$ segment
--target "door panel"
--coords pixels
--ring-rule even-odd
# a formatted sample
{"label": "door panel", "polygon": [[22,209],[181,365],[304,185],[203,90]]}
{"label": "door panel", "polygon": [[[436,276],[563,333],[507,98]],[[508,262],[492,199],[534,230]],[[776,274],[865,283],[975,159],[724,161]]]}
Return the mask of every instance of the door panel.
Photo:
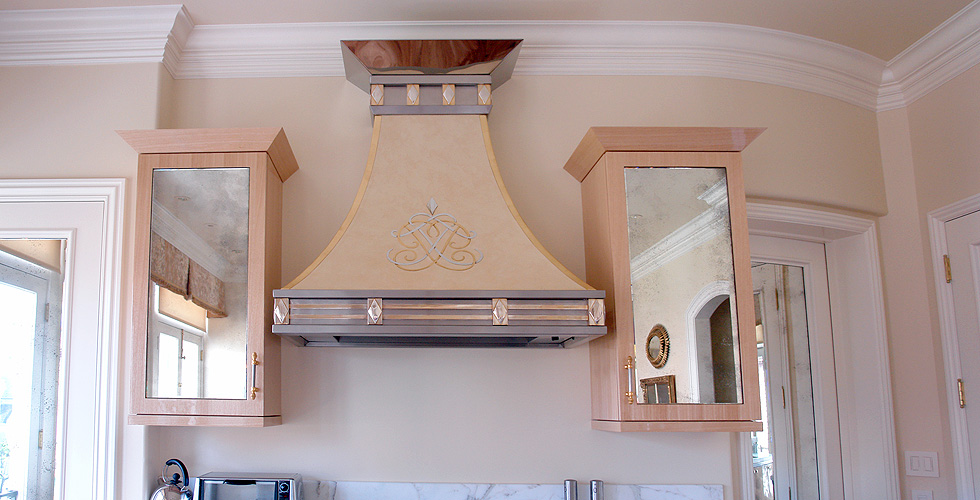
{"label": "door panel", "polygon": [[[946,240],[952,278],[950,284],[952,291],[956,330],[959,344],[961,376],[968,394],[976,394],[975,388],[980,387],[980,367],[974,362],[980,355],[980,323],[978,319],[978,305],[980,286],[980,212],[976,212],[946,222]],[[975,496],[980,495],[980,401],[974,402],[969,400],[965,407]]]}

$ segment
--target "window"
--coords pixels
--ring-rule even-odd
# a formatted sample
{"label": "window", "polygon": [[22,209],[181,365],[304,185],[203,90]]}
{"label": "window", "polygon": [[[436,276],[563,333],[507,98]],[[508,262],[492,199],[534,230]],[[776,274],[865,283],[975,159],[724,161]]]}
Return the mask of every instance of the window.
{"label": "window", "polygon": [[[55,441],[58,412],[59,356],[61,349],[60,321],[62,278],[60,274],[0,250],[0,495],[32,500],[54,498]],[[50,240],[60,258],[61,240]]]}
{"label": "window", "polygon": [[160,312],[161,297],[169,292],[154,284],[152,302],[153,306],[150,321],[154,333],[151,337],[151,341],[156,343],[156,348],[147,351],[155,354],[155,359],[148,359],[152,372],[151,378],[156,389],[154,397],[167,398],[202,398],[204,385],[203,368],[205,331],[166,314]]}

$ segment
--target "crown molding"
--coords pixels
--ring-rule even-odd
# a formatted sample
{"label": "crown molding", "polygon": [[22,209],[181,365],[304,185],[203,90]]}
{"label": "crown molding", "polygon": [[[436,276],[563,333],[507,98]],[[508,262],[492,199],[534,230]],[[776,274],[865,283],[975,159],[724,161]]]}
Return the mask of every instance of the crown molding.
{"label": "crown molding", "polygon": [[408,38],[524,38],[514,75],[620,75],[717,76],[781,85],[828,95],[868,109],[875,109],[884,61],[853,49],[809,37],[754,27],[713,23],[602,21],[463,21],[455,22],[388,22],[212,25],[196,27],[187,40],[175,78],[277,77],[282,76],[344,76],[343,64],[338,42],[345,39]]}
{"label": "crown molding", "polygon": [[980,62],[980,0],[974,1],[888,62],[879,96],[878,110],[883,111],[907,106]]}
{"label": "crown molding", "polygon": [[170,74],[174,75],[179,71],[180,63],[186,42],[195,26],[189,15],[182,5],[181,5],[175,16],[172,29],[166,40],[163,53],[162,62]]}
{"label": "crown molding", "polygon": [[735,79],[778,85],[821,94],[877,112],[906,106],[980,62],[980,0],[976,0],[887,63],[866,53],[819,39],[769,29],[718,23],[626,21],[451,21],[195,25],[182,5],[72,9],[0,11],[0,65],[41,65],[161,62],[174,78],[227,78],[344,76],[339,41],[344,39],[409,38],[524,38],[514,75],[623,75],[704,76]]}
{"label": "crown molding", "polygon": [[49,65],[160,62],[177,24],[189,32],[192,24],[182,5],[165,5],[159,6],[28,10],[0,11],[0,65]]}

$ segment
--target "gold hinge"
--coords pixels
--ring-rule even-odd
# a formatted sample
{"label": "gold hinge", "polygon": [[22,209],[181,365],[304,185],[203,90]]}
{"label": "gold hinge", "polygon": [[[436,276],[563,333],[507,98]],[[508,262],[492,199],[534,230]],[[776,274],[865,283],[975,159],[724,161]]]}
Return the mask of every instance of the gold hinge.
{"label": "gold hinge", "polygon": [[38,431],[38,449],[43,448],[43,429]]}
{"label": "gold hinge", "polygon": [[49,303],[45,303],[44,310],[44,321],[47,322],[50,320],[50,305]]}
{"label": "gold hinge", "polygon": [[964,383],[962,379],[957,379],[960,408],[965,408],[966,401],[965,398],[965,394]]}
{"label": "gold hinge", "polygon": [[775,288],[774,292],[775,294],[776,304],[775,306],[778,311],[780,308],[779,294],[779,290]]}
{"label": "gold hinge", "polygon": [[943,256],[944,265],[945,269],[946,283],[951,283],[952,280],[950,260],[948,254]]}

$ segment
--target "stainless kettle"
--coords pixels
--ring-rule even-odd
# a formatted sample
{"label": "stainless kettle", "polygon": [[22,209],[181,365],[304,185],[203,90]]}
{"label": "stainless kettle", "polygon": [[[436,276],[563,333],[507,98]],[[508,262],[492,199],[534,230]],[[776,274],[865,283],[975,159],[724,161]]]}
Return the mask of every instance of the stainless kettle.
{"label": "stainless kettle", "polygon": [[[165,483],[165,484],[154,491],[149,500],[191,500],[192,495],[188,487],[189,480],[187,470],[184,464],[178,459],[171,459],[166,462],[160,479]],[[169,479],[167,478],[168,470],[173,464],[179,467],[181,473],[174,473]]]}

